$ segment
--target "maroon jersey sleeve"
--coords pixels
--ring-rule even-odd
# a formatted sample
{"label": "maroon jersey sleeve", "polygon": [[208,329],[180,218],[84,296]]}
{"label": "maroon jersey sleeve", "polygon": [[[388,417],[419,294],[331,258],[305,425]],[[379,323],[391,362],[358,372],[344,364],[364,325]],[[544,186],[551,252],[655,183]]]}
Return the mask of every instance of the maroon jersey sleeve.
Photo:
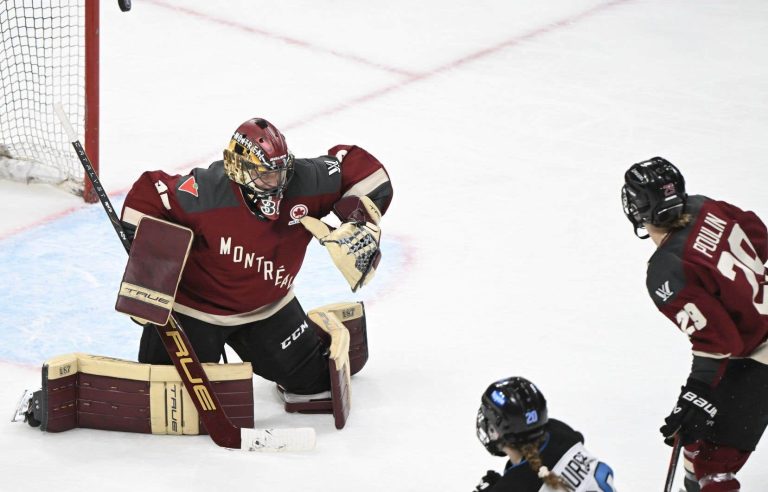
{"label": "maroon jersey sleeve", "polygon": [[393,191],[389,176],[382,163],[375,157],[365,150],[357,146],[337,145],[328,150],[331,156],[337,156],[340,151],[347,151],[340,163],[342,180],[341,185],[341,190],[342,197],[351,196],[368,196],[377,206],[383,215],[386,211],[392,199]]}
{"label": "maroon jersey sleeve", "polygon": [[758,251],[766,242],[765,226],[754,214],[742,211],[732,205],[692,195],[689,199],[692,222],[682,230],[672,232],[651,258],[648,269],[647,287],[659,310],[690,337],[694,354],[713,357],[739,356],[745,357],[768,338],[768,295],[766,291],[766,271]]}
{"label": "maroon jersey sleeve", "polygon": [[180,175],[173,176],[161,171],[148,171],[143,173],[135,183],[127,195],[123,207],[121,218],[123,222],[135,227],[142,213],[148,215],[180,224],[178,214],[181,210],[175,198],[175,187]]}

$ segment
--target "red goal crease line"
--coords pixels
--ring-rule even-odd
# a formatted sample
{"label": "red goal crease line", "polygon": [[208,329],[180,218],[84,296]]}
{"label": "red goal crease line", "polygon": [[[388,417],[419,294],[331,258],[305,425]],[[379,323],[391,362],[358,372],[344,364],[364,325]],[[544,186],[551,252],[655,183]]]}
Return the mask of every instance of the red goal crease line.
{"label": "red goal crease line", "polygon": [[[405,80],[391,85],[355,99],[351,102],[316,114],[312,118],[333,114],[335,108],[346,108],[358,101],[367,101],[417,81],[423,80],[449,70],[486,57],[518,44],[571,26],[592,16],[610,8],[633,1],[634,0],[612,0],[598,4],[586,10],[560,19],[461,57],[425,72],[416,72],[397,67],[390,66],[350,53],[323,47],[305,40],[299,39],[215,16],[183,6],[179,6],[162,0],[147,0],[153,5],[198,18],[208,22],[218,24],[282,42],[289,45],[315,52],[322,53],[405,77]],[[303,124],[297,122],[293,127]]]}
{"label": "red goal crease line", "polygon": [[325,109],[320,110],[283,126],[287,130],[292,130],[312,122],[322,117],[326,117],[377,99],[421,81],[426,80],[471,63],[494,55],[508,48],[515,47],[523,43],[568,27],[613,7],[634,1],[635,0],[611,0],[579,13],[568,16],[487,47],[480,49],[422,73],[415,73],[398,82],[387,85]]}
{"label": "red goal crease line", "polygon": [[[81,203],[43,217],[25,224],[0,233],[0,244],[5,240],[30,230],[32,230],[68,216],[93,204],[85,203]],[[170,169],[179,171],[184,170],[188,170],[198,165],[205,163],[211,154],[206,154],[206,157],[197,158],[175,165]],[[130,189],[130,186],[108,193],[108,196],[113,199],[127,194]]]}

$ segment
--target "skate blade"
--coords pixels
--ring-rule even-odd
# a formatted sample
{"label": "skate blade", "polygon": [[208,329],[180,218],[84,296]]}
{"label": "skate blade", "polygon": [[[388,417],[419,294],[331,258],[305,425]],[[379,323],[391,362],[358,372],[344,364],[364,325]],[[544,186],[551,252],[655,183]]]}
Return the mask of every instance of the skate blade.
{"label": "skate blade", "polygon": [[15,422],[19,421],[23,422],[26,421],[26,417],[29,410],[29,406],[34,392],[31,390],[25,390],[19,401],[15,412],[10,422]]}

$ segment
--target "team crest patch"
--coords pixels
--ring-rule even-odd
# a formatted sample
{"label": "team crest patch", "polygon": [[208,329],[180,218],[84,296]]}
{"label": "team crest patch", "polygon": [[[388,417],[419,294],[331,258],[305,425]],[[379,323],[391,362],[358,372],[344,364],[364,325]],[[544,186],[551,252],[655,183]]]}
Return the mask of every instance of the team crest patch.
{"label": "team crest patch", "polygon": [[178,188],[179,191],[183,191],[197,197],[199,196],[198,191],[198,186],[196,180],[194,176],[191,176],[185,180]]}
{"label": "team crest patch", "polygon": [[287,225],[294,225],[298,223],[300,219],[308,214],[308,207],[303,204],[297,204],[292,207],[289,213],[291,219]]}

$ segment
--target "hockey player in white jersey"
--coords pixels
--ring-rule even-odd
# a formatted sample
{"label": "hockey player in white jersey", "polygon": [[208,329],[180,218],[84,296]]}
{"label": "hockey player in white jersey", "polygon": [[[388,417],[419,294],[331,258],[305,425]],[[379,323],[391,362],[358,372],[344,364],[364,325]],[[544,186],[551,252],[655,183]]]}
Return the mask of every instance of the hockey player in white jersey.
{"label": "hockey player in white jersey", "polygon": [[474,492],[553,492],[557,491],[580,492],[614,492],[612,469],[585,449],[583,435],[562,422],[548,417],[546,401],[543,395],[533,383],[521,377],[511,377],[496,382],[490,385],[483,394],[477,417],[477,436],[488,452],[496,456],[506,456],[509,460],[501,474],[489,470]]}

